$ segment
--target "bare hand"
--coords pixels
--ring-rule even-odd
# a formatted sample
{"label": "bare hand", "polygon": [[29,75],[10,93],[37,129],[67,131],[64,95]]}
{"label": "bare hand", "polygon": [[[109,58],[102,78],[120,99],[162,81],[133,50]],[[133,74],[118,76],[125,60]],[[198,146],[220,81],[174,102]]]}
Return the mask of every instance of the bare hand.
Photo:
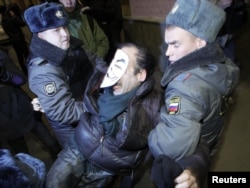
{"label": "bare hand", "polygon": [[40,103],[38,98],[34,98],[31,102],[31,103],[33,106],[34,111],[39,111],[43,113],[44,113],[44,111]]}
{"label": "bare hand", "polygon": [[225,9],[230,6],[231,6],[232,2],[232,0],[218,0],[217,4],[220,8]]}
{"label": "bare hand", "polygon": [[186,169],[175,179],[176,186],[174,187],[177,188],[198,188],[198,184],[197,184],[195,176],[194,176],[190,170]]}

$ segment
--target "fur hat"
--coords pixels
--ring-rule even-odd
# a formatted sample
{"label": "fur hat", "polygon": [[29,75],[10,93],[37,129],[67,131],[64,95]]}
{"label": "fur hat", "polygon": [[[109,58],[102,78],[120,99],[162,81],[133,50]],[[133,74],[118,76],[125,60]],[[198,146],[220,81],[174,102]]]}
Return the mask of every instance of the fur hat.
{"label": "fur hat", "polygon": [[15,166],[4,166],[0,167],[0,187],[3,188],[30,188],[31,186],[31,184],[28,178],[23,171]]}
{"label": "fur hat", "polygon": [[27,154],[23,153],[19,153],[14,156],[13,157],[9,150],[5,149],[0,149],[0,187],[6,188],[23,187],[33,187],[40,188],[44,187],[44,185],[46,174],[46,168],[44,162]]}
{"label": "fur hat", "polygon": [[0,149],[0,166],[4,165],[6,166],[10,166],[15,165],[15,161],[11,154],[9,150],[5,149]]}
{"label": "fur hat", "polygon": [[69,23],[68,16],[65,10],[64,9],[63,5],[56,3],[51,3],[47,2],[45,3],[33,6],[27,9],[24,13],[24,17],[27,24],[28,25],[31,32],[36,33],[49,29],[56,28],[61,26],[65,26]]}
{"label": "fur hat", "polygon": [[225,21],[225,12],[220,8],[213,4],[207,0],[177,0],[169,13],[166,18],[166,25],[174,25],[183,29],[191,33],[196,36],[201,38],[209,42],[213,42],[216,38],[219,31]]}

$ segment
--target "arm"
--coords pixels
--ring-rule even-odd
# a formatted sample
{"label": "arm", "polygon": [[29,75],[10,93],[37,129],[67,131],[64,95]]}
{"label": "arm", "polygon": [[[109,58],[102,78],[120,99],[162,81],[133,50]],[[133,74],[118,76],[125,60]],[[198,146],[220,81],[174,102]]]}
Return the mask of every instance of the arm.
{"label": "arm", "polygon": [[195,153],[190,156],[184,158],[177,162],[183,167],[184,171],[175,179],[176,187],[174,188],[183,187],[201,187],[204,185],[208,170],[209,170],[211,163],[211,158],[209,153],[209,149],[206,143],[202,141],[201,141],[198,146],[195,152]]}
{"label": "arm", "polygon": [[89,60],[93,66],[94,67],[100,72],[103,72],[101,73],[106,74],[108,68],[108,64],[102,59],[104,58],[101,58],[95,54],[89,51],[85,50],[85,52]]}
{"label": "arm", "polygon": [[200,139],[201,125],[200,121],[203,117],[204,109],[201,103],[201,97],[199,92],[197,91],[198,87],[194,88],[194,82],[185,83],[188,81],[183,82],[178,80],[175,80],[170,83],[168,87],[165,91],[165,103],[161,110],[160,115],[160,121],[156,127],[156,128],[151,131],[149,137],[149,146],[152,153],[155,157],[161,154],[167,155],[173,159],[178,160],[184,157],[192,154],[195,150]]}
{"label": "arm", "polygon": [[103,31],[97,23],[94,18],[83,13],[79,13],[81,14],[81,19],[75,19],[69,23],[68,28],[70,32],[71,35],[81,40],[83,44],[81,45],[84,49],[96,54],[100,57],[104,58],[109,48],[109,42],[107,37]]}
{"label": "arm", "polygon": [[93,34],[96,41],[96,45],[97,47],[96,51],[97,55],[101,57],[105,57],[105,56],[107,53],[109,49],[109,41],[106,35],[95,20],[96,19],[93,19],[93,23],[94,29]]}
{"label": "arm", "polygon": [[54,67],[48,64],[34,67],[30,70],[29,83],[30,88],[38,97],[42,107],[45,112],[47,117],[53,121],[61,123],[70,124],[78,122],[80,116],[84,111],[83,103],[75,101],[73,97],[65,75],[64,76],[63,70],[59,67]]}
{"label": "arm", "polygon": [[203,187],[207,174],[209,168],[211,163],[211,160],[208,147],[205,143],[201,141],[193,154],[178,161],[176,161],[165,155],[160,155],[155,158],[152,166],[151,173],[151,179],[154,184],[158,187],[164,187],[169,186],[167,187],[184,188],[192,188]]}

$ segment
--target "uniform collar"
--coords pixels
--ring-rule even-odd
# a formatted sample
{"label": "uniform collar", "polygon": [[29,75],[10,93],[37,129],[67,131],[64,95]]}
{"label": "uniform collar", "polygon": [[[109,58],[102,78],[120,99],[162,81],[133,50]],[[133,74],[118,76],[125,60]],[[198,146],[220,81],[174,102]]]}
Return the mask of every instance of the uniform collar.
{"label": "uniform collar", "polygon": [[212,64],[224,62],[226,59],[221,49],[217,43],[211,43],[206,46],[198,50],[193,52],[172,64],[169,65],[166,69],[162,78],[161,83],[162,87],[164,87],[173,79],[178,75],[185,71],[186,71],[202,66]]}

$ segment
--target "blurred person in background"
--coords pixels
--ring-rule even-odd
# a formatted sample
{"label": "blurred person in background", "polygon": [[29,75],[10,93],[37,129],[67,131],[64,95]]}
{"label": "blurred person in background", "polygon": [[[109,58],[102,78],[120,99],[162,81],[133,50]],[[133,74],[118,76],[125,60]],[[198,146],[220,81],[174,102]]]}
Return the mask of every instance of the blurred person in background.
{"label": "blurred person in background", "polygon": [[112,59],[116,50],[118,44],[121,43],[121,33],[123,25],[122,9],[121,8],[120,0],[77,0],[82,3],[83,6],[82,11],[88,15],[94,17],[107,36],[109,40],[109,51],[105,59],[107,62],[111,62]]}
{"label": "blurred person in background", "polygon": [[238,66],[240,66],[240,63],[236,56],[236,48],[235,39],[240,33],[240,31],[244,24],[246,23],[248,14],[247,11],[247,5],[245,0],[219,0],[215,1],[216,5],[224,10],[226,14],[226,20],[218,34],[217,40],[220,44],[226,56],[232,60]]}
{"label": "blurred person in background", "polygon": [[57,154],[60,150],[59,146],[55,139],[51,135],[49,130],[43,122],[41,118],[42,113],[33,111],[30,98],[21,87],[23,85],[26,83],[26,78],[25,76],[8,56],[7,52],[3,48],[0,52],[0,143],[4,143],[7,142],[15,153],[30,153],[26,142],[25,137],[30,132],[34,134],[47,148],[52,158],[55,159]]}
{"label": "blurred person in background", "polygon": [[55,0],[53,1],[58,2],[62,4],[67,12],[69,16],[69,23],[67,27],[71,35],[81,40],[83,43],[82,47],[86,50],[90,51],[90,52],[95,54],[102,58],[106,57],[107,54],[109,49],[109,41],[106,35],[100,26],[99,26],[94,17],[91,16],[84,13],[81,9],[81,4],[76,0]]}
{"label": "blurred person in background", "polygon": [[18,15],[17,17],[14,12],[10,9],[9,11],[5,5],[1,5],[3,6],[0,6],[0,13],[2,17],[2,22],[1,24],[6,34],[10,37],[11,43],[15,51],[17,56],[18,62],[21,68],[25,75],[27,75],[27,71],[26,60],[29,54],[29,51],[27,43],[26,43],[24,34],[22,30],[22,26],[23,27],[26,25],[22,18],[21,19]]}

